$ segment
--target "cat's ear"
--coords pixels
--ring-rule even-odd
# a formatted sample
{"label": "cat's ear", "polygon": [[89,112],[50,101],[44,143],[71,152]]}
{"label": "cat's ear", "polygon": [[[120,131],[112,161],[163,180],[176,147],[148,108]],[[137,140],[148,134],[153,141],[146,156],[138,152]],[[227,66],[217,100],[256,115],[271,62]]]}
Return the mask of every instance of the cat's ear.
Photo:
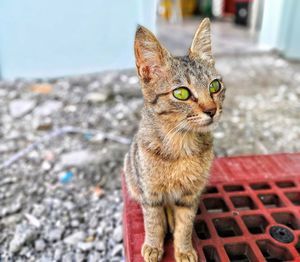
{"label": "cat's ear", "polygon": [[136,61],[136,65],[138,73],[140,77],[145,83],[149,83],[152,80],[161,77],[165,70],[167,66],[168,59],[170,56],[169,52],[162,46],[161,46],[159,42],[156,38],[149,30],[142,26],[138,26],[136,31],[134,47]]}
{"label": "cat's ear", "polygon": [[189,55],[190,58],[195,59],[205,60],[209,62],[210,63],[214,64],[214,59],[212,54],[211,45],[210,19],[206,18],[200,23],[200,24],[196,32],[191,45]]}

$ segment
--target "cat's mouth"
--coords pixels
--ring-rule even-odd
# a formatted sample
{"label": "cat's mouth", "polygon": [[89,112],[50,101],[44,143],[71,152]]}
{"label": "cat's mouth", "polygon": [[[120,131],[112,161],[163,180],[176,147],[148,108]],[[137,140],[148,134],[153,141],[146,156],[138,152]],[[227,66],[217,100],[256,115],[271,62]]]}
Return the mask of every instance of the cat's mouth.
{"label": "cat's mouth", "polygon": [[210,130],[213,126],[214,122],[213,119],[201,120],[200,118],[196,120],[195,119],[188,121],[190,125],[191,128],[192,126],[192,130],[199,132],[206,131]]}
{"label": "cat's mouth", "polygon": [[207,121],[207,122],[202,124],[202,126],[208,126],[212,124],[213,124],[213,120],[211,120]]}
{"label": "cat's mouth", "polygon": [[212,124],[214,122],[212,118],[208,119],[202,119],[201,117],[197,116],[191,116],[187,118],[188,122],[189,122],[195,125],[200,126],[208,126]]}

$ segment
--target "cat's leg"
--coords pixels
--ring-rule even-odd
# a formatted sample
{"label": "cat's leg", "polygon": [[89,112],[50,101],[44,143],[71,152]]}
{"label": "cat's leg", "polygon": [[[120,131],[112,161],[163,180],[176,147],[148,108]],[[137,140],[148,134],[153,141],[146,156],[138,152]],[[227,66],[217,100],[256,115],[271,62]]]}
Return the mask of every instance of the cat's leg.
{"label": "cat's leg", "polygon": [[199,202],[195,201],[192,202],[181,200],[179,203],[175,204],[174,209],[175,226],[174,235],[174,244],[175,256],[176,262],[194,262],[198,261],[197,255],[192,245],[192,238],[193,226],[197,208]]}
{"label": "cat's leg", "polygon": [[171,205],[165,207],[166,217],[168,225],[169,232],[173,234],[175,226],[175,222],[173,208]]}
{"label": "cat's leg", "polygon": [[162,205],[154,205],[142,204],[143,210],[144,219],[145,233],[145,240],[142,249],[142,255],[146,262],[157,262],[161,260],[163,254],[163,250],[164,238],[166,233],[167,223],[164,208]]}

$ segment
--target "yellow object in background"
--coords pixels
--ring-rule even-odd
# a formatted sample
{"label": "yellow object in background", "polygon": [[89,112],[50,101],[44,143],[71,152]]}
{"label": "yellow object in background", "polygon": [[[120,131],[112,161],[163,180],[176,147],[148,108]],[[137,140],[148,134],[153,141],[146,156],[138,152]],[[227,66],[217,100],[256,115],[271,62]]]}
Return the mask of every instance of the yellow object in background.
{"label": "yellow object in background", "polygon": [[176,13],[179,13],[184,17],[193,15],[197,7],[197,1],[195,0],[162,0],[160,1],[159,10],[161,12],[159,12],[162,17],[167,20],[170,20],[172,16],[175,9],[177,8],[181,9]]}
{"label": "yellow object in background", "polygon": [[163,0],[161,1],[160,2],[160,12],[161,16],[167,20],[169,20],[171,16],[172,6],[172,2],[174,1],[170,0]]}
{"label": "yellow object in background", "polygon": [[189,16],[193,15],[197,7],[197,1],[195,0],[181,0],[181,4],[182,14],[185,18],[185,16]]}

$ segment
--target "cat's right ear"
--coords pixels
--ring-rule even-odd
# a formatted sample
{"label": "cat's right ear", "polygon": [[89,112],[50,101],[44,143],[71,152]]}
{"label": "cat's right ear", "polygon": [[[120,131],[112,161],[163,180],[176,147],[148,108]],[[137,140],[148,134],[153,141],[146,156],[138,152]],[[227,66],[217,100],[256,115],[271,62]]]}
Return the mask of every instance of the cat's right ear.
{"label": "cat's right ear", "polygon": [[162,77],[164,73],[167,66],[168,57],[170,56],[169,52],[163,47],[161,46],[159,42],[156,38],[149,30],[142,26],[138,26],[136,31],[135,38],[134,48],[136,61],[136,65],[138,73],[141,79],[144,83],[148,83],[154,80]]}
{"label": "cat's right ear", "polygon": [[211,40],[210,19],[206,18],[204,19],[203,19],[198,28],[193,39],[192,44],[190,48],[189,56],[190,58],[195,59],[205,60],[212,64],[214,64],[214,59],[212,54],[211,41]]}

